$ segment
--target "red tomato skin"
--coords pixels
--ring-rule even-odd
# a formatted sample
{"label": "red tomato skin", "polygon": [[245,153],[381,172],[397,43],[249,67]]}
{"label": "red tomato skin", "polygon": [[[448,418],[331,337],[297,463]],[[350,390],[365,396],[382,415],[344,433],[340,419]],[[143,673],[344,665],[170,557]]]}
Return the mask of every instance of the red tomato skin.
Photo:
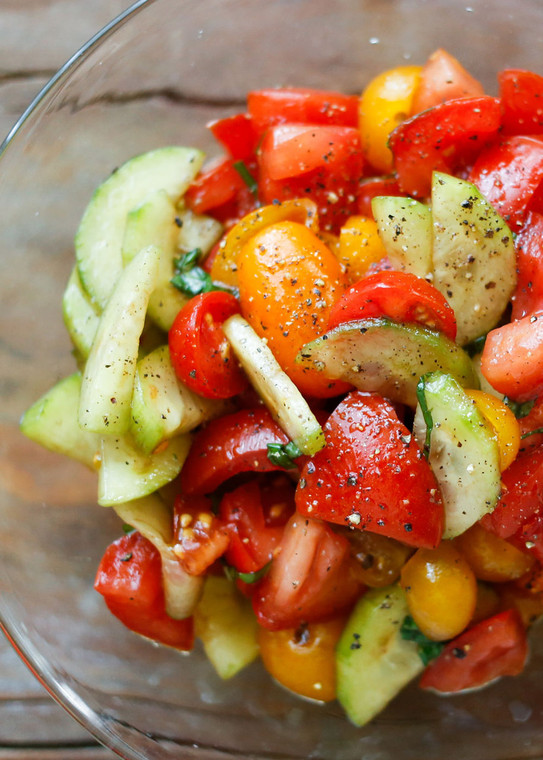
{"label": "red tomato skin", "polygon": [[260,625],[271,630],[295,627],[304,622],[314,622],[324,620],[349,609],[364,590],[352,569],[349,541],[335,533],[325,523],[294,513],[287,524],[279,548],[268,573],[258,585],[252,597],[253,608]]}
{"label": "red tomato skin", "polygon": [[296,505],[300,514],[382,534],[416,547],[435,548],[441,540],[444,515],[439,488],[431,469],[407,428],[400,422],[392,405],[380,396],[356,391],[346,396],[329,418],[324,428],[327,445],[304,465],[296,493]]}
{"label": "red tomato skin", "polygon": [[518,675],[523,670],[528,654],[528,647],[526,633],[518,611],[511,609],[500,613],[477,624],[446,645],[442,652],[427,668],[423,674],[419,683],[420,687],[446,693],[451,693],[482,686],[498,677]]}
{"label": "red tomato skin", "polygon": [[393,177],[374,177],[372,178],[363,180],[360,185],[357,201],[357,213],[366,217],[373,218],[372,202],[373,198],[380,196],[403,196],[396,179]]}
{"label": "red tomato skin", "polygon": [[543,77],[533,72],[519,69],[509,69],[498,73],[499,92],[502,108],[502,131],[503,135],[527,134],[531,135],[543,133]]}
{"label": "red tomato skin", "polygon": [[179,311],[169,332],[169,345],[171,361],[176,374],[188,387],[206,398],[223,399],[232,397],[243,391],[248,385],[247,379],[236,360],[222,329],[223,322],[229,317],[239,312],[239,303],[232,294],[221,291],[212,291],[195,296]]}
{"label": "red tomato skin", "polygon": [[456,99],[439,104],[404,121],[390,135],[390,147],[393,153],[399,186],[404,193],[423,198],[430,194],[432,171],[455,173],[460,168],[470,165],[485,145],[497,135],[501,118],[499,100],[488,96]]}
{"label": "red tomato skin", "polygon": [[254,155],[258,142],[259,138],[250,115],[245,113],[239,113],[231,116],[209,122],[206,126],[212,133],[217,140],[226,150],[232,159],[246,161],[251,159]]}
{"label": "red tomato skin", "polygon": [[110,611],[130,630],[165,645],[186,651],[192,649],[194,639],[192,618],[181,620],[175,620],[166,614],[162,582],[161,558],[154,546],[138,532],[133,532],[118,539],[109,546],[103,556],[98,569],[94,586],[95,590],[103,596]]}
{"label": "red tomato skin", "polygon": [[543,178],[543,141],[536,137],[520,136],[512,136],[489,148],[481,153],[474,165],[469,178],[503,218],[514,232],[518,232],[522,227],[528,208]]}
{"label": "red tomato skin", "polygon": [[201,575],[213,565],[225,552],[230,544],[231,532],[228,526],[218,517],[213,514],[211,500],[203,496],[192,496],[188,499],[185,495],[179,494],[174,501],[173,526],[173,536],[174,552],[184,570],[191,575]]}
{"label": "red tomato skin", "polygon": [[279,88],[253,91],[248,94],[248,109],[256,129],[260,134],[270,127],[286,123],[302,123],[316,125],[329,125],[353,127],[357,127],[358,121],[358,97],[336,92],[298,88]]}
{"label": "red tomato skin", "polygon": [[543,311],[543,215],[530,210],[526,218],[524,224],[518,235],[515,243],[517,256],[517,282],[515,292],[512,299],[512,307],[511,320],[515,321],[538,311]]}
{"label": "red tomato skin", "polygon": [[484,376],[495,389],[511,398],[521,402],[537,397],[543,390],[543,313],[539,312],[495,329],[488,333],[481,358],[481,370]]}
{"label": "red tomato skin", "polygon": [[405,323],[416,323],[443,333],[453,341],[456,336],[456,321],[454,312],[442,294],[427,281],[410,273],[390,270],[370,274],[349,288],[330,310],[328,329],[332,329],[345,322],[377,317],[387,317],[395,321]]}
{"label": "red tomato skin", "polygon": [[484,96],[483,86],[469,74],[456,59],[443,49],[438,49],[429,57],[422,70],[419,85],[414,95],[412,105],[412,113],[417,113],[454,98]]}
{"label": "red tomato skin", "polygon": [[273,464],[268,458],[267,444],[274,442],[285,444],[289,442],[289,438],[277,424],[265,407],[254,409],[243,409],[213,420],[204,428],[197,433],[181,472],[181,484],[183,492],[187,495],[198,495],[211,493],[227,479],[242,472],[259,472],[282,471],[281,467]]}
{"label": "red tomato skin", "polygon": [[239,191],[244,188],[244,181],[234,167],[234,161],[225,157],[203,171],[191,184],[185,194],[184,198],[189,209],[197,213],[204,213],[221,206],[234,198]]}

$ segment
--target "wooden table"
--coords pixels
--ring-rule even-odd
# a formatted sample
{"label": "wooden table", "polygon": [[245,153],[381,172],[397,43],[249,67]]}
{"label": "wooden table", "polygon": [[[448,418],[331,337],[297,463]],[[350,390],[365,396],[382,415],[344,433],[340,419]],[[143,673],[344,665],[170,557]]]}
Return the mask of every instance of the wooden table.
{"label": "wooden table", "polygon": [[[0,141],[5,136],[37,92],[78,47],[130,4],[129,0],[92,0],[86,3],[75,0],[3,0],[0,4]],[[96,745],[91,736],[57,705],[19,659],[8,643],[0,634],[0,760],[104,760],[114,757],[113,753]]]}

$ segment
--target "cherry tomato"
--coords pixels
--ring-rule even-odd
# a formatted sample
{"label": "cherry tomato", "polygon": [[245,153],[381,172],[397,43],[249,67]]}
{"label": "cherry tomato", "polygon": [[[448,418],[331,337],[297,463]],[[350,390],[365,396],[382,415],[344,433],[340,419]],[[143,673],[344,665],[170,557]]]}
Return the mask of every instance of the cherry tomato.
{"label": "cherry tomato", "polygon": [[268,459],[267,444],[272,442],[286,444],[290,440],[265,408],[244,409],[213,420],[196,434],[181,473],[181,484],[184,493],[189,495],[211,493],[227,479],[242,472],[254,471],[258,473],[283,469]]}
{"label": "cherry tomato", "polygon": [[454,543],[469,564],[477,579],[497,583],[507,582],[521,577],[529,571],[534,563],[533,558],[522,552],[505,540],[486,530],[480,524],[476,524],[455,539]]}
{"label": "cherry tomato", "polygon": [[465,97],[475,97],[484,95],[484,87],[466,71],[459,61],[443,49],[437,49],[428,59],[422,69],[418,86],[414,93],[411,113],[415,114],[448,100]]}
{"label": "cherry tomato", "polygon": [[344,618],[335,618],[324,622],[307,624],[303,624],[298,627],[277,631],[271,631],[264,628],[259,628],[258,637],[261,657],[265,668],[278,682],[293,692],[306,697],[326,702],[336,699],[336,661],[335,648],[343,629],[345,622]]}
{"label": "cherry tomato", "polygon": [[298,88],[278,88],[253,91],[248,94],[248,110],[258,132],[262,133],[270,127],[287,123],[302,123],[314,125],[330,125],[352,127],[357,127],[358,97],[342,94],[344,93]]}
{"label": "cherry tomato", "polygon": [[522,443],[522,450],[525,451],[540,446],[543,442],[543,434],[534,431],[543,430],[543,395],[534,400],[533,406],[527,414],[518,420]]}
{"label": "cherry tomato", "polygon": [[522,588],[515,583],[509,583],[500,585],[499,592],[501,610],[516,609],[519,613],[525,627],[527,628],[543,615],[543,594],[540,592],[533,592],[528,589]]}
{"label": "cherry tomato", "polygon": [[201,575],[220,557],[224,554],[229,545],[231,534],[226,524],[213,514],[211,500],[202,496],[189,496],[179,495],[174,501],[173,528],[173,551],[185,571],[192,575]]}
{"label": "cherry tomato", "polygon": [[420,549],[408,560],[401,573],[401,584],[406,593],[410,613],[420,630],[429,638],[440,641],[449,639],[457,635],[466,628],[472,618],[476,606],[477,590],[476,578],[468,563],[451,542],[444,541],[435,550]]}
{"label": "cherry tomato", "polygon": [[515,459],[518,453],[521,441],[519,424],[514,414],[506,404],[494,395],[478,390],[467,389],[466,393],[472,399],[479,410],[490,424],[495,432],[499,450],[501,472],[508,468]]}
{"label": "cherry tomato", "polygon": [[222,324],[226,319],[239,311],[239,303],[233,295],[220,291],[212,291],[195,296],[178,313],[169,332],[169,345],[171,361],[177,376],[189,387],[197,393],[207,398],[229,398],[243,391],[247,386],[248,382],[235,357],[222,329]]}
{"label": "cherry tomato", "polygon": [[162,572],[160,555],[153,545],[138,532],[133,532],[118,539],[107,548],[100,562],[94,585],[95,590],[103,596],[110,611],[130,630],[165,645],[186,651],[192,649],[194,639],[192,618],[177,621],[166,614],[162,581]]}
{"label": "cherry tomato", "polygon": [[456,336],[456,321],[454,312],[442,294],[428,282],[408,272],[392,271],[383,271],[369,275],[352,286],[346,292],[330,311],[328,330],[346,322],[384,316],[401,323],[416,323],[443,333],[453,341]]}
{"label": "cherry tomato", "polygon": [[542,105],[543,91],[543,77],[533,72],[515,69],[510,69],[499,72],[498,77],[500,88],[499,94],[502,106],[502,133],[508,135],[515,134],[543,134],[543,109]]}
{"label": "cherry tomato", "polygon": [[372,203],[373,198],[380,196],[402,196],[403,194],[399,187],[395,178],[391,176],[389,177],[375,177],[363,180],[361,183],[358,195],[358,208],[357,213],[366,217],[373,218]]}
{"label": "cherry tomato", "polygon": [[250,159],[254,156],[259,139],[252,120],[249,114],[239,113],[231,116],[209,122],[207,126],[218,141],[227,151],[230,157],[235,160],[241,160],[246,161]]}
{"label": "cherry tomato", "polygon": [[507,610],[477,624],[446,645],[442,652],[426,669],[419,684],[422,689],[432,689],[439,692],[450,693],[481,686],[499,677],[509,675],[517,675],[523,670],[528,652],[528,648],[525,630],[518,612],[514,610]]}
{"label": "cherry tomato", "polygon": [[384,587],[392,584],[399,578],[402,567],[413,552],[412,548],[395,540],[373,532],[353,530],[349,528],[337,528],[341,535],[345,536],[351,545],[351,553],[358,563],[357,575],[365,586],[376,588]]}
{"label": "cherry tomato", "polygon": [[382,260],[387,254],[378,232],[377,225],[373,218],[360,216],[351,216],[340,230],[339,245],[339,259],[346,268],[348,277],[350,282],[356,282],[366,275],[370,266]]}
{"label": "cherry tomato", "polygon": [[304,465],[296,493],[296,506],[301,514],[381,534],[413,546],[436,547],[440,541],[443,529],[443,508],[438,487],[431,469],[408,430],[399,420],[392,405],[380,397],[353,391],[339,405],[330,416],[324,427],[327,445]]}
{"label": "cherry tomato", "polygon": [[258,585],[252,598],[253,607],[260,625],[271,630],[296,627],[303,623],[321,621],[344,612],[352,605],[363,589],[355,575],[348,542],[345,538],[336,534],[325,523],[294,513],[287,524],[281,541],[268,573]]}
{"label": "cherry tomato", "polygon": [[294,362],[301,347],[325,331],[331,306],[344,290],[344,274],[337,259],[313,232],[301,224],[285,221],[268,227],[255,235],[246,243],[239,257],[238,280],[242,314],[261,337],[265,338],[279,364],[305,395],[321,397],[336,395],[346,388],[345,384],[331,382],[315,369],[307,370]]}
{"label": "cherry tomato", "polygon": [[512,136],[489,148],[481,153],[474,165],[469,178],[503,218],[514,232],[518,232],[522,227],[526,213],[543,178],[543,141],[536,137],[520,136]]}
{"label": "cherry tomato", "polygon": [[543,215],[532,211],[527,214],[524,224],[517,237],[515,243],[517,258],[517,282],[515,292],[512,298],[512,304],[511,321],[515,321],[538,311],[543,311]]}
{"label": "cherry tomato", "polygon": [[204,170],[191,184],[185,194],[184,198],[188,207],[197,214],[207,212],[233,199],[238,192],[244,188],[244,181],[234,166],[233,159],[225,158],[217,161]]}
{"label": "cherry tomato", "polygon": [[400,66],[380,74],[371,81],[362,93],[359,109],[359,126],[365,158],[378,172],[391,172],[393,165],[393,159],[388,144],[389,134],[410,114],[413,96],[418,84],[421,70],[421,66]]}
{"label": "cherry tomato", "polygon": [[[503,609],[500,602],[500,596],[495,586],[489,584],[484,582],[478,581],[477,586],[477,597],[475,610],[470,625],[471,626],[496,614]],[[507,609],[511,608],[514,605],[508,604]],[[507,584],[500,584],[503,586]]]}
{"label": "cherry tomato", "polygon": [[406,194],[424,198],[430,194],[432,171],[455,173],[461,168],[470,165],[486,144],[496,136],[500,125],[500,104],[496,98],[484,97],[458,99],[439,104],[404,121],[390,136],[390,148],[393,153],[399,186]]}

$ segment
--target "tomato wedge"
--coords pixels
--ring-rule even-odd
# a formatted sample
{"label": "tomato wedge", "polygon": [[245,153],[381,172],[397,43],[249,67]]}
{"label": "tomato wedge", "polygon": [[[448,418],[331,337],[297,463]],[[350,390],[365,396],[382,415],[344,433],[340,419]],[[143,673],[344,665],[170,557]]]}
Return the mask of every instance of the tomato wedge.
{"label": "tomato wedge", "polygon": [[330,416],[324,427],[327,446],[305,463],[296,492],[296,507],[301,514],[385,535],[417,547],[434,548],[439,544],[443,530],[443,509],[439,489],[433,473],[407,428],[400,422],[391,404],[380,396],[353,392],[344,399]]}
{"label": "tomato wedge", "polygon": [[245,113],[241,113],[209,122],[206,126],[212,133],[217,140],[226,150],[231,158],[235,160],[239,160],[248,161],[254,156],[259,138],[250,115]]}
{"label": "tomato wedge", "polygon": [[400,189],[396,179],[393,177],[374,177],[369,179],[365,179],[361,182],[358,194],[358,206],[357,213],[360,215],[373,218],[372,202],[373,198],[380,196],[402,196],[403,192]]}
{"label": "tomato wedge", "polygon": [[348,609],[363,591],[363,587],[357,579],[348,541],[335,533],[325,523],[294,513],[287,524],[277,553],[272,562],[270,570],[258,586],[252,598],[253,607],[260,625],[271,630],[295,627],[301,623],[321,621]]}
{"label": "tomato wedge", "polygon": [[169,346],[171,361],[177,376],[193,390],[206,398],[223,399],[237,395],[247,387],[248,382],[235,357],[221,327],[227,318],[239,312],[239,303],[232,294],[221,291],[212,291],[195,296],[179,311],[169,332]]}
{"label": "tomato wedge", "polygon": [[469,166],[488,142],[497,135],[501,120],[500,104],[498,99],[487,96],[449,100],[402,122],[391,134],[389,144],[393,154],[400,188],[407,194],[423,198],[430,194],[432,171],[454,173],[461,167]]}
{"label": "tomato wedge", "polygon": [[330,310],[328,330],[346,322],[376,317],[387,317],[395,321],[405,323],[415,323],[443,333],[453,341],[456,336],[456,321],[454,312],[442,294],[427,281],[411,273],[389,270],[369,275],[349,288]]}
{"label": "tomato wedge", "polygon": [[99,565],[94,586],[95,590],[103,596],[110,611],[130,630],[165,645],[185,651],[192,649],[194,639],[192,618],[177,621],[166,614],[162,582],[161,559],[159,553],[151,543],[139,533],[135,531],[118,539],[107,548]]}
{"label": "tomato wedge", "polygon": [[258,133],[263,133],[267,128],[281,124],[290,123],[302,123],[314,125],[331,125],[353,127],[357,127],[358,121],[358,97],[336,92],[299,88],[277,88],[254,91],[248,94],[248,110]]}
{"label": "tomato wedge", "polygon": [[243,190],[245,184],[242,178],[234,166],[234,161],[229,158],[224,158],[205,169],[191,184],[185,194],[184,198],[188,207],[196,213],[204,213],[222,205],[233,199],[239,191]]}
{"label": "tomato wedge", "polygon": [[443,651],[426,669],[420,681],[421,688],[447,693],[451,693],[482,686],[499,677],[517,675],[523,670],[528,654],[528,647],[525,630],[518,611],[510,609],[500,613],[477,624],[446,645]]}
{"label": "tomato wedge", "polygon": [[213,514],[211,500],[203,496],[192,496],[178,495],[174,502],[173,525],[173,550],[184,570],[191,575],[201,575],[224,553],[229,545],[231,532],[223,521]]}
{"label": "tomato wedge", "polygon": [[543,133],[543,77],[530,71],[515,69],[502,70],[498,75],[498,80],[500,88],[499,93],[502,106],[502,133],[506,135],[519,134],[530,135]]}
{"label": "tomato wedge", "polygon": [[517,284],[512,300],[512,310],[511,317],[512,321],[518,320],[535,312],[543,311],[543,215],[532,211],[526,217],[524,224],[517,237],[515,245],[517,256]]}
{"label": "tomato wedge", "polygon": [[283,469],[279,466],[273,464],[268,458],[267,444],[272,442],[285,444],[289,442],[289,438],[272,418],[269,412],[263,408],[241,410],[213,420],[196,435],[181,473],[181,483],[183,491],[187,495],[211,493],[227,479],[242,472],[263,472]]}
{"label": "tomato wedge", "polygon": [[443,49],[438,49],[428,58],[421,71],[419,84],[413,98],[412,107],[412,113],[416,114],[448,100],[459,98],[484,96],[484,89],[480,82],[473,78],[459,62],[456,58]]}

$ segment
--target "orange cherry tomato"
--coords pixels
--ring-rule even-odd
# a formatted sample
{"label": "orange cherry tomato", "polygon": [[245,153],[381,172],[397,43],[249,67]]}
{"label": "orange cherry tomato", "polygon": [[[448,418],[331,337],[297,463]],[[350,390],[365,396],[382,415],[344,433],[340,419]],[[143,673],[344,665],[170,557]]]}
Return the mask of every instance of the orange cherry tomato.
{"label": "orange cherry tomato", "polygon": [[493,586],[483,582],[477,582],[477,597],[475,610],[470,625],[473,625],[494,615],[504,608],[500,605],[500,596],[497,591]]}
{"label": "orange cherry tomato", "polygon": [[315,369],[296,365],[295,360],[300,348],[326,331],[329,310],[345,289],[345,275],[338,260],[314,232],[297,222],[284,221],[272,225],[251,237],[241,251],[238,262],[238,276],[239,294],[242,314],[261,337],[265,339],[280,365],[305,395],[320,397],[334,396],[348,388],[344,383],[331,382]]}
{"label": "orange cherry tomato", "polygon": [[351,554],[357,560],[358,566],[357,576],[364,585],[375,588],[384,587],[392,584],[399,578],[401,570],[406,561],[413,552],[413,548],[386,536],[368,531],[346,529],[342,534],[346,536],[351,545]]}
{"label": "orange cherry tomato", "polygon": [[505,610],[514,608],[518,611],[525,626],[528,627],[543,615],[543,592],[533,592],[528,589],[519,588],[515,583],[502,584],[499,589],[500,605],[502,610]]}
{"label": "orange cherry tomato", "polygon": [[387,254],[378,232],[376,222],[371,218],[363,216],[351,216],[340,229],[339,244],[339,250],[340,260],[347,268],[348,277],[350,282],[356,282],[366,275],[370,266],[384,258]]}
{"label": "orange cherry tomato", "polygon": [[466,559],[478,579],[496,583],[514,580],[524,576],[533,566],[535,561],[533,556],[521,551],[507,541],[488,531],[477,523],[454,540],[455,545]]}
{"label": "orange cherry tomato", "polygon": [[469,389],[466,393],[475,403],[477,407],[490,424],[496,433],[499,450],[501,471],[505,470],[515,459],[519,451],[521,440],[519,423],[511,409],[502,401],[494,395],[482,391]]}
{"label": "orange cherry tomato", "polygon": [[277,681],[290,690],[303,696],[326,702],[334,699],[336,695],[335,647],[344,627],[345,618],[335,618],[322,623],[303,624],[297,628],[274,631],[260,628],[258,634],[261,656],[265,668]]}

